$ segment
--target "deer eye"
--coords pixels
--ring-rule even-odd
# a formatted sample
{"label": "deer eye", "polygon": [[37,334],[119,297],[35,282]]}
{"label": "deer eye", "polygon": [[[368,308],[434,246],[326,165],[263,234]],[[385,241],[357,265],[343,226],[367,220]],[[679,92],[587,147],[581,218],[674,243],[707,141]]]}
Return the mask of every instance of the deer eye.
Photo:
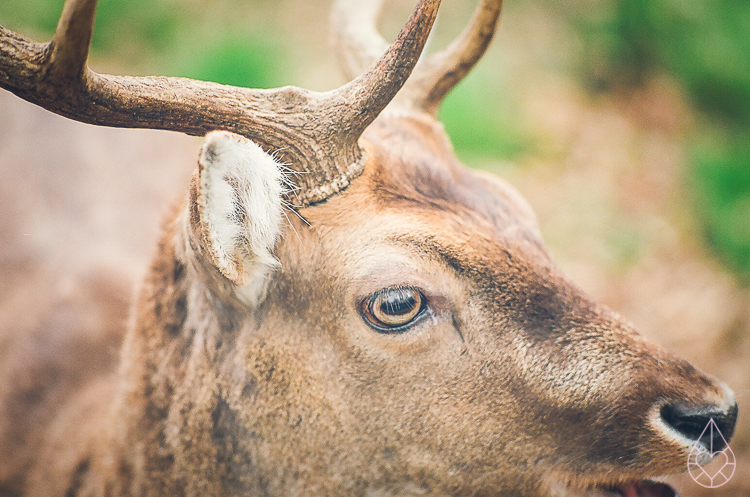
{"label": "deer eye", "polygon": [[361,311],[364,318],[367,323],[381,333],[402,333],[422,315],[425,307],[425,298],[419,290],[409,287],[393,287],[380,290],[365,298],[361,305]]}

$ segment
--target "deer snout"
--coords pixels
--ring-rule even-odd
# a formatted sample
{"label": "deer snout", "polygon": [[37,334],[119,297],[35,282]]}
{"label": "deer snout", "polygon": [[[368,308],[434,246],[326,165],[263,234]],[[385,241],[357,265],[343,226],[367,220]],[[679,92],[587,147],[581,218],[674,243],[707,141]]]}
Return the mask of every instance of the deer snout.
{"label": "deer snout", "polygon": [[[681,401],[673,401],[665,404],[660,410],[660,419],[665,429],[673,431],[694,442],[699,441],[712,453],[719,452],[725,448],[734,431],[738,412],[738,407],[731,390],[725,386],[727,394],[726,401],[721,404],[712,403],[698,404]],[[721,436],[716,433],[715,428],[720,432]],[[710,426],[712,419],[715,427]]]}

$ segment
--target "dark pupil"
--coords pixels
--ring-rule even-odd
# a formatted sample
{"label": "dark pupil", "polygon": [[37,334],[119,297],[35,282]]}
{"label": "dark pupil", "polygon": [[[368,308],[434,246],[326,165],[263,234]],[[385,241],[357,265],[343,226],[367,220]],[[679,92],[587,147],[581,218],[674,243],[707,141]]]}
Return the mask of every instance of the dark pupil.
{"label": "dark pupil", "polygon": [[385,296],[382,297],[379,309],[385,314],[395,316],[405,315],[411,313],[417,304],[413,291],[407,290],[392,290],[387,292]]}

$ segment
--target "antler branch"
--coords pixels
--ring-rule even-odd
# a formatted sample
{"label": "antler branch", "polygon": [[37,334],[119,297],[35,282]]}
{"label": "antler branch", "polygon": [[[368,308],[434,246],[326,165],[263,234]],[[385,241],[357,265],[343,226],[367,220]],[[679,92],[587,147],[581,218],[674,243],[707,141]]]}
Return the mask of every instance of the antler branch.
{"label": "antler branch", "polygon": [[347,186],[362,171],[361,154],[357,142],[362,132],[396,94],[409,76],[424,46],[439,6],[440,0],[421,0],[397,38],[382,57],[355,80],[336,90],[320,93],[293,87],[264,90],[240,88],[183,78],[165,77],[136,77],[99,74],[87,68],[86,63],[92,32],[96,0],[68,0],[52,41],[47,44],[37,43],[0,26],[0,86],[39,106],[75,120],[98,125],[172,130],[199,136],[215,129],[229,130],[254,140],[270,151],[276,151],[294,170],[307,172],[294,178],[300,187],[292,201],[301,206],[324,200]]}
{"label": "antler branch", "polygon": [[[476,9],[469,23],[458,37],[445,49],[419,62],[411,77],[395,100],[402,106],[413,108],[435,115],[443,99],[452,88],[466,76],[487,49],[495,33],[504,0],[481,0]],[[387,44],[377,31],[376,19],[384,0],[376,0],[362,7],[356,0],[339,0],[336,4],[332,15],[333,41],[346,75],[357,73],[382,54]]]}
{"label": "antler branch", "polygon": [[376,23],[383,4],[385,0],[372,0],[366,3],[359,0],[338,0],[334,4],[331,14],[331,43],[335,49],[344,74],[348,79],[352,79],[362,72],[382,55],[388,49],[388,44],[378,31]]}
{"label": "antler branch", "polygon": [[58,80],[75,79],[80,80],[85,77],[86,67],[93,31],[96,4],[96,0],[81,0],[66,2],[53,39],[51,43],[51,54],[49,62],[49,76],[53,79]]}

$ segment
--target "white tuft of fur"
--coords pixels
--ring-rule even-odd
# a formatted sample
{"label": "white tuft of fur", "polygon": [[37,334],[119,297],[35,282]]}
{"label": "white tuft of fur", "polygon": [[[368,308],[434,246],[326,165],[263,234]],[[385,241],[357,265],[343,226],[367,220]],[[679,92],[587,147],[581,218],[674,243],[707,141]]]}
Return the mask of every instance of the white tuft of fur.
{"label": "white tuft of fur", "polygon": [[257,300],[262,292],[263,284],[270,269],[279,264],[273,253],[274,246],[280,234],[283,212],[284,179],[282,170],[284,166],[250,140],[235,134],[223,131],[213,131],[206,136],[200,155],[200,177],[198,196],[198,205],[205,242],[211,245],[208,249],[220,271],[231,280],[243,287],[243,292],[252,300]]}

